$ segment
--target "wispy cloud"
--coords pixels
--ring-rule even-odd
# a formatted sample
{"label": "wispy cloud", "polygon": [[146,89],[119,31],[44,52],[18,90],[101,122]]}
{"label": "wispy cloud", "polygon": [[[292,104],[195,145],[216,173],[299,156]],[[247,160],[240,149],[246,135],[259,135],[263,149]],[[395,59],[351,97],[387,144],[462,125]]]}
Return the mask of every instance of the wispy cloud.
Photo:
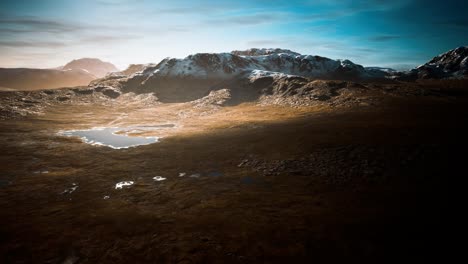
{"label": "wispy cloud", "polygon": [[337,7],[349,9],[354,10],[386,10],[403,7],[415,1],[416,0],[395,0],[391,1],[385,0],[355,0],[351,1],[335,0],[315,0],[310,3],[311,6],[316,6],[321,5],[319,6]]}
{"label": "wispy cloud", "polygon": [[390,41],[402,38],[402,36],[396,35],[375,35],[377,36],[373,36],[367,39],[370,41],[375,42],[383,42]]}
{"label": "wispy cloud", "polygon": [[314,33],[318,32],[323,33],[325,32],[330,33],[336,33],[336,26],[331,24],[327,24],[325,25],[321,25],[311,26],[307,28],[304,29],[305,32],[310,33]]}
{"label": "wispy cloud", "polygon": [[22,33],[28,33],[35,32],[34,30],[30,29],[24,29],[8,28],[0,28],[0,34],[5,33],[13,34]]}
{"label": "wispy cloud", "polygon": [[12,32],[16,30],[18,32],[40,32],[59,33],[75,31],[83,29],[82,25],[61,21],[51,20],[40,18],[33,16],[12,16],[0,18],[0,25],[4,29],[9,30]]}
{"label": "wispy cloud", "polygon": [[325,1],[314,1],[312,6],[316,6],[321,8],[325,8],[326,12],[318,12],[302,16],[304,20],[313,21],[323,21],[336,20],[341,18],[346,17],[357,15],[361,13],[368,12],[382,12],[391,11],[405,6],[413,2],[415,0],[396,0],[392,1],[380,0],[359,0],[346,2],[341,0],[329,0]]}
{"label": "wispy cloud", "polygon": [[287,42],[283,40],[272,40],[265,39],[261,40],[257,40],[247,41],[246,44],[249,47],[253,47],[251,48],[258,47],[262,48],[264,47],[268,47],[272,48],[275,47],[279,47],[287,44]]}
{"label": "wispy cloud", "polygon": [[0,41],[0,47],[12,47],[16,48],[29,47],[50,48],[64,47],[67,45],[66,44],[62,42],[50,41],[51,42],[45,41],[47,42],[41,41]]}
{"label": "wispy cloud", "polygon": [[0,33],[41,33],[64,34],[79,34],[85,32],[90,32],[113,31],[119,32],[124,29],[128,29],[124,26],[120,25],[119,26],[109,25],[89,24],[80,22],[62,20],[60,19],[49,19],[33,16],[7,16],[1,17],[0,15]]}
{"label": "wispy cloud", "polygon": [[142,2],[145,0],[96,0],[97,4],[105,6],[115,6],[128,5],[140,2]]}
{"label": "wispy cloud", "polygon": [[464,19],[449,19],[451,20],[439,21],[434,22],[434,24],[444,26],[455,28],[459,28],[466,29],[468,28],[468,20]]}
{"label": "wispy cloud", "polygon": [[162,14],[181,14],[179,15],[188,14],[206,14],[206,12],[220,12],[228,10],[231,10],[221,6],[195,6],[191,7],[183,7],[163,8],[155,10],[155,13]]}
{"label": "wispy cloud", "polygon": [[96,43],[100,44],[104,43],[117,42],[123,42],[138,39],[143,38],[143,36],[135,35],[92,35],[81,38],[79,41],[81,43],[92,43],[92,44]]}
{"label": "wispy cloud", "polygon": [[197,1],[187,1],[186,3],[182,3],[179,1],[173,1],[173,4],[164,4],[162,5],[156,4],[149,6],[142,4],[140,6],[141,1],[135,3],[129,0],[130,4],[126,5],[124,1],[117,4],[111,4],[107,6],[116,8],[123,7],[125,8],[120,8],[119,13],[126,16],[132,16],[136,13],[143,17],[151,18],[165,16],[163,17],[188,16],[202,17],[204,18],[219,15],[225,15],[238,12],[242,13],[246,10],[246,6],[241,6],[233,2],[201,0]]}
{"label": "wispy cloud", "polygon": [[239,26],[255,25],[271,23],[280,21],[283,16],[284,15],[279,13],[273,14],[274,13],[266,14],[250,14],[246,15],[228,16],[220,18],[212,19],[206,21],[207,24],[215,26]]}

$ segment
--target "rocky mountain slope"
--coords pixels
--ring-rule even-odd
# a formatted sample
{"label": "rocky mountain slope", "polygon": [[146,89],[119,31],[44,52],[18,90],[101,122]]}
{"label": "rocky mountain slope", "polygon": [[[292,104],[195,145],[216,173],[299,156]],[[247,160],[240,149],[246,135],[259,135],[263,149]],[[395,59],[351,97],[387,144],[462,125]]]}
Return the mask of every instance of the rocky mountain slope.
{"label": "rocky mountain slope", "polygon": [[141,71],[148,67],[155,66],[154,64],[130,64],[125,70],[117,72],[113,72],[112,74],[117,75],[128,75],[128,76]]}
{"label": "rocky mountain slope", "polygon": [[192,55],[182,59],[169,58],[165,59],[155,66],[147,68],[143,73],[145,75],[150,75],[155,78],[162,77],[185,77],[206,79],[213,78],[227,79],[242,73],[250,72],[256,70],[268,71],[300,76],[327,79],[331,78],[350,79],[361,79],[382,77],[385,73],[369,72],[360,65],[355,64],[348,60],[334,60],[320,56],[304,55],[288,50],[278,49],[251,49],[244,51],[234,51],[230,53],[200,53]]}
{"label": "rocky mountain slope", "polygon": [[409,71],[396,73],[393,78],[400,80],[432,79],[463,79],[468,78],[468,46],[462,46],[437,56],[428,62],[413,69]]}
{"label": "rocky mountain slope", "polygon": [[[297,105],[312,104],[323,102],[329,103],[357,101],[351,98],[361,92],[368,93],[369,87],[375,84],[374,88],[384,83],[398,85],[389,89],[379,88],[375,90],[383,89],[380,93],[387,93],[397,89],[396,94],[406,94],[405,88],[397,88],[400,81],[410,81],[426,78],[449,79],[457,78],[462,79],[467,76],[467,47],[460,47],[436,57],[422,66],[407,72],[397,72],[392,69],[375,67],[363,67],[348,60],[334,60],[318,56],[304,55],[286,49],[252,49],[227,53],[201,53],[188,56],[182,59],[167,58],[156,64],[139,64],[131,65],[124,71],[110,73],[102,78],[91,81],[95,77],[83,70],[61,70],[4,69],[0,70],[0,86],[4,89],[22,87],[41,89],[67,86],[90,85],[89,89],[115,99],[126,93],[144,94],[151,93],[162,103],[195,101],[208,96],[203,102],[213,100],[218,101],[219,93],[223,98],[229,95],[223,104],[235,104],[255,101]],[[80,78],[73,76],[74,83],[55,80],[76,73]],[[26,83],[14,84],[15,80],[29,80],[33,80]],[[29,77],[28,73],[37,71],[36,78]],[[320,80],[334,80],[325,82]]]}
{"label": "rocky mountain slope", "polygon": [[[334,60],[319,56],[303,55],[289,50],[279,49],[250,49],[243,51],[234,51],[230,53],[200,53],[188,56],[182,59],[166,58],[156,65],[149,65],[139,72],[126,76],[112,74],[102,79],[92,82],[93,86],[111,86],[125,92],[135,92],[139,93],[154,92],[160,100],[167,102],[175,102],[196,100],[206,95],[211,91],[226,88],[233,88],[233,94],[243,94],[250,97],[266,93],[276,89],[266,87],[273,84],[273,80],[291,77],[318,79],[363,80],[383,79],[389,73],[375,69],[369,70],[348,60]],[[252,84],[256,89],[251,89]]]}
{"label": "rocky mountain slope", "polygon": [[[468,47],[461,47],[438,56],[427,63],[415,69],[405,72],[399,72],[390,68],[370,67],[364,67],[347,60],[335,60],[318,56],[304,55],[285,49],[251,49],[243,51],[233,51],[229,53],[200,53],[188,56],[182,59],[167,58],[155,65],[135,66],[138,70],[109,75],[104,78],[92,82],[91,86],[109,86],[122,92],[129,92],[144,93],[153,92],[163,102],[182,102],[196,100],[207,95],[212,91],[229,88],[233,98],[258,98],[262,96],[294,94],[301,93],[308,89],[305,84],[318,79],[325,80],[335,80],[365,82],[372,82],[413,81],[419,79],[428,79],[466,78],[468,70]],[[291,80],[296,80],[294,85],[290,87]],[[284,94],[284,88],[289,92]]]}
{"label": "rocky mountain slope", "polygon": [[74,60],[68,63],[64,66],[63,66],[62,70],[76,70],[80,69],[86,71],[95,76],[99,78],[103,77],[107,74],[111,72],[115,72],[120,70],[117,67],[112,64],[108,62],[104,62],[99,59],[93,58],[84,58],[80,59]]}
{"label": "rocky mountain slope", "polygon": [[[158,64],[132,65],[124,71],[111,73],[100,79],[93,80],[88,87],[84,87],[39,91],[32,93],[28,91],[22,92],[13,91],[0,93],[0,119],[9,119],[34,114],[41,114],[47,106],[67,104],[99,104],[110,105],[134,98],[133,103],[142,104],[142,98],[151,104],[170,103],[185,103],[205,113],[227,105],[236,105],[248,102],[263,105],[284,105],[296,107],[307,106],[323,106],[340,107],[369,106],[381,104],[385,100],[395,98],[423,97],[442,98],[466,94],[466,80],[430,80],[423,82],[403,82],[396,80],[377,78],[363,78],[358,81],[348,80],[338,74],[334,80],[320,80],[332,75],[320,75],[315,73],[337,73],[336,69],[358,69],[358,72],[374,76],[383,72],[391,76],[396,73],[390,69],[367,68],[345,61],[336,61],[316,56],[304,56],[287,50],[271,49],[251,49],[251,50],[217,54],[195,54],[183,59],[166,59]],[[449,71],[454,69],[457,73],[463,70],[466,60],[459,58],[459,51],[439,57],[428,64],[439,64]],[[58,73],[71,73],[77,70],[60,71],[54,70]],[[300,62],[305,67],[301,72]],[[87,73],[79,69],[79,73]],[[302,74],[310,76],[298,76]]]}

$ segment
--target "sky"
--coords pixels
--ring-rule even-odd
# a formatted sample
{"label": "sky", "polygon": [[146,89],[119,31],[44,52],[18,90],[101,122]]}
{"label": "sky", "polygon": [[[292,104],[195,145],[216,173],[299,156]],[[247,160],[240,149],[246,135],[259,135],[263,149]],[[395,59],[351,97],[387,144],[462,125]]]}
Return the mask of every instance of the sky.
{"label": "sky", "polygon": [[121,69],[135,63],[156,63],[167,57],[182,58],[190,54],[202,52],[227,52],[252,48],[286,48],[303,54],[318,55],[335,59],[347,59],[365,66],[377,66],[407,69],[424,63],[439,54],[454,48],[468,45],[468,5],[466,1],[446,0],[442,1],[420,0],[313,0],[305,1],[285,0],[232,1],[210,0],[189,1],[181,0],[162,1],[154,0],[0,0],[0,67],[16,67],[49,68],[63,65],[72,60],[85,57],[99,58],[112,63]]}

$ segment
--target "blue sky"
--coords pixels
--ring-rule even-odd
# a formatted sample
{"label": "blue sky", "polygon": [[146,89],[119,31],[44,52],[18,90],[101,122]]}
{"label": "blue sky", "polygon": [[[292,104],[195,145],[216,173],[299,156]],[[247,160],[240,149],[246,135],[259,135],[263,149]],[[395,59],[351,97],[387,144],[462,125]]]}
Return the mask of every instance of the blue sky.
{"label": "blue sky", "polygon": [[422,64],[436,55],[456,47],[468,45],[468,5],[463,1],[447,0],[443,1],[403,0],[386,1],[382,0],[320,0],[298,1],[291,0],[229,1],[203,0],[199,1],[107,0],[0,0],[0,67],[56,67],[79,57],[96,57],[113,63],[122,69],[131,63],[142,63],[157,62],[166,57],[182,57],[199,52],[227,52],[238,49],[273,47],[287,48],[304,54],[319,55],[336,59],[348,59],[365,66],[387,66],[402,69]]}

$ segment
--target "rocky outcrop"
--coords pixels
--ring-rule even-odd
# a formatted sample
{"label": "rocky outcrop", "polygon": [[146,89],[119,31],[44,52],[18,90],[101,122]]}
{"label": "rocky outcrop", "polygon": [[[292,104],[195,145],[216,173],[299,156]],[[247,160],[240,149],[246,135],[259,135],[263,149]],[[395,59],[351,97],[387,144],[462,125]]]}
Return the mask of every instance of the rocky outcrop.
{"label": "rocky outcrop", "polygon": [[225,103],[231,99],[231,93],[229,89],[222,89],[220,90],[212,91],[206,96],[197,100],[191,102],[196,107],[201,108],[199,107],[216,106],[220,106],[225,105]]}
{"label": "rocky outcrop", "polygon": [[[162,102],[183,102],[195,100],[207,95],[212,91],[234,86],[245,87],[244,83],[250,83],[254,86],[258,86],[275,78],[290,76],[299,76],[303,78],[353,80],[364,80],[382,78],[386,76],[387,72],[376,70],[368,71],[363,66],[355,64],[348,60],[334,60],[319,56],[303,55],[289,50],[279,49],[251,49],[244,51],[234,51],[230,53],[201,53],[190,55],[183,59],[167,58],[156,65],[139,66],[137,71],[122,72],[109,75],[92,83],[92,85],[108,85],[119,88],[123,92],[132,92],[141,93],[154,92]],[[244,91],[238,87],[238,91],[233,91],[233,98],[237,98],[236,94],[244,94],[250,98],[252,91]],[[257,83],[255,79],[261,79]]]}
{"label": "rocky outcrop", "polygon": [[[188,56],[182,59],[167,58],[155,65],[139,66],[137,73],[130,70],[129,75],[109,75],[102,79],[93,82],[92,85],[103,85],[115,87],[124,93],[128,92],[143,93],[154,93],[161,102],[184,102],[193,101],[209,95],[213,91],[224,89],[230,89],[230,98],[226,104],[235,104],[247,101],[254,101],[264,96],[282,97],[295,96],[302,96],[317,101],[327,101],[341,94],[341,88],[347,91],[365,89],[359,82],[385,81],[392,84],[392,79],[408,81],[424,78],[457,78],[466,76],[467,60],[467,47],[462,47],[436,57],[426,64],[408,72],[403,73],[387,68],[369,67],[365,68],[348,60],[334,60],[319,56],[303,55],[289,50],[279,49],[251,49],[244,51],[234,51],[230,53],[200,53]],[[315,80],[340,80],[337,82],[327,82],[326,86]]]}
{"label": "rocky outcrop", "polygon": [[121,93],[118,89],[111,87],[105,87],[105,88],[101,90],[101,93],[109,97],[114,99],[120,96],[121,94]]}
{"label": "rocky outcrop", "polygon": [[468,46],[464,46],[449,51],[433,58],[432,60],[409,71],[396,73],[394,74],[393,78],[399,80],[410,81],[420,79],[464,79],[468,78]]}
{"label": "rocky outcrop", "polygon": [[154,64],[130,64],[124,71],[116,72],[116,74],[120,75],[124,75],[129,76],[138,72],[142,71],[146,68],[148,67],[155,66]]}

